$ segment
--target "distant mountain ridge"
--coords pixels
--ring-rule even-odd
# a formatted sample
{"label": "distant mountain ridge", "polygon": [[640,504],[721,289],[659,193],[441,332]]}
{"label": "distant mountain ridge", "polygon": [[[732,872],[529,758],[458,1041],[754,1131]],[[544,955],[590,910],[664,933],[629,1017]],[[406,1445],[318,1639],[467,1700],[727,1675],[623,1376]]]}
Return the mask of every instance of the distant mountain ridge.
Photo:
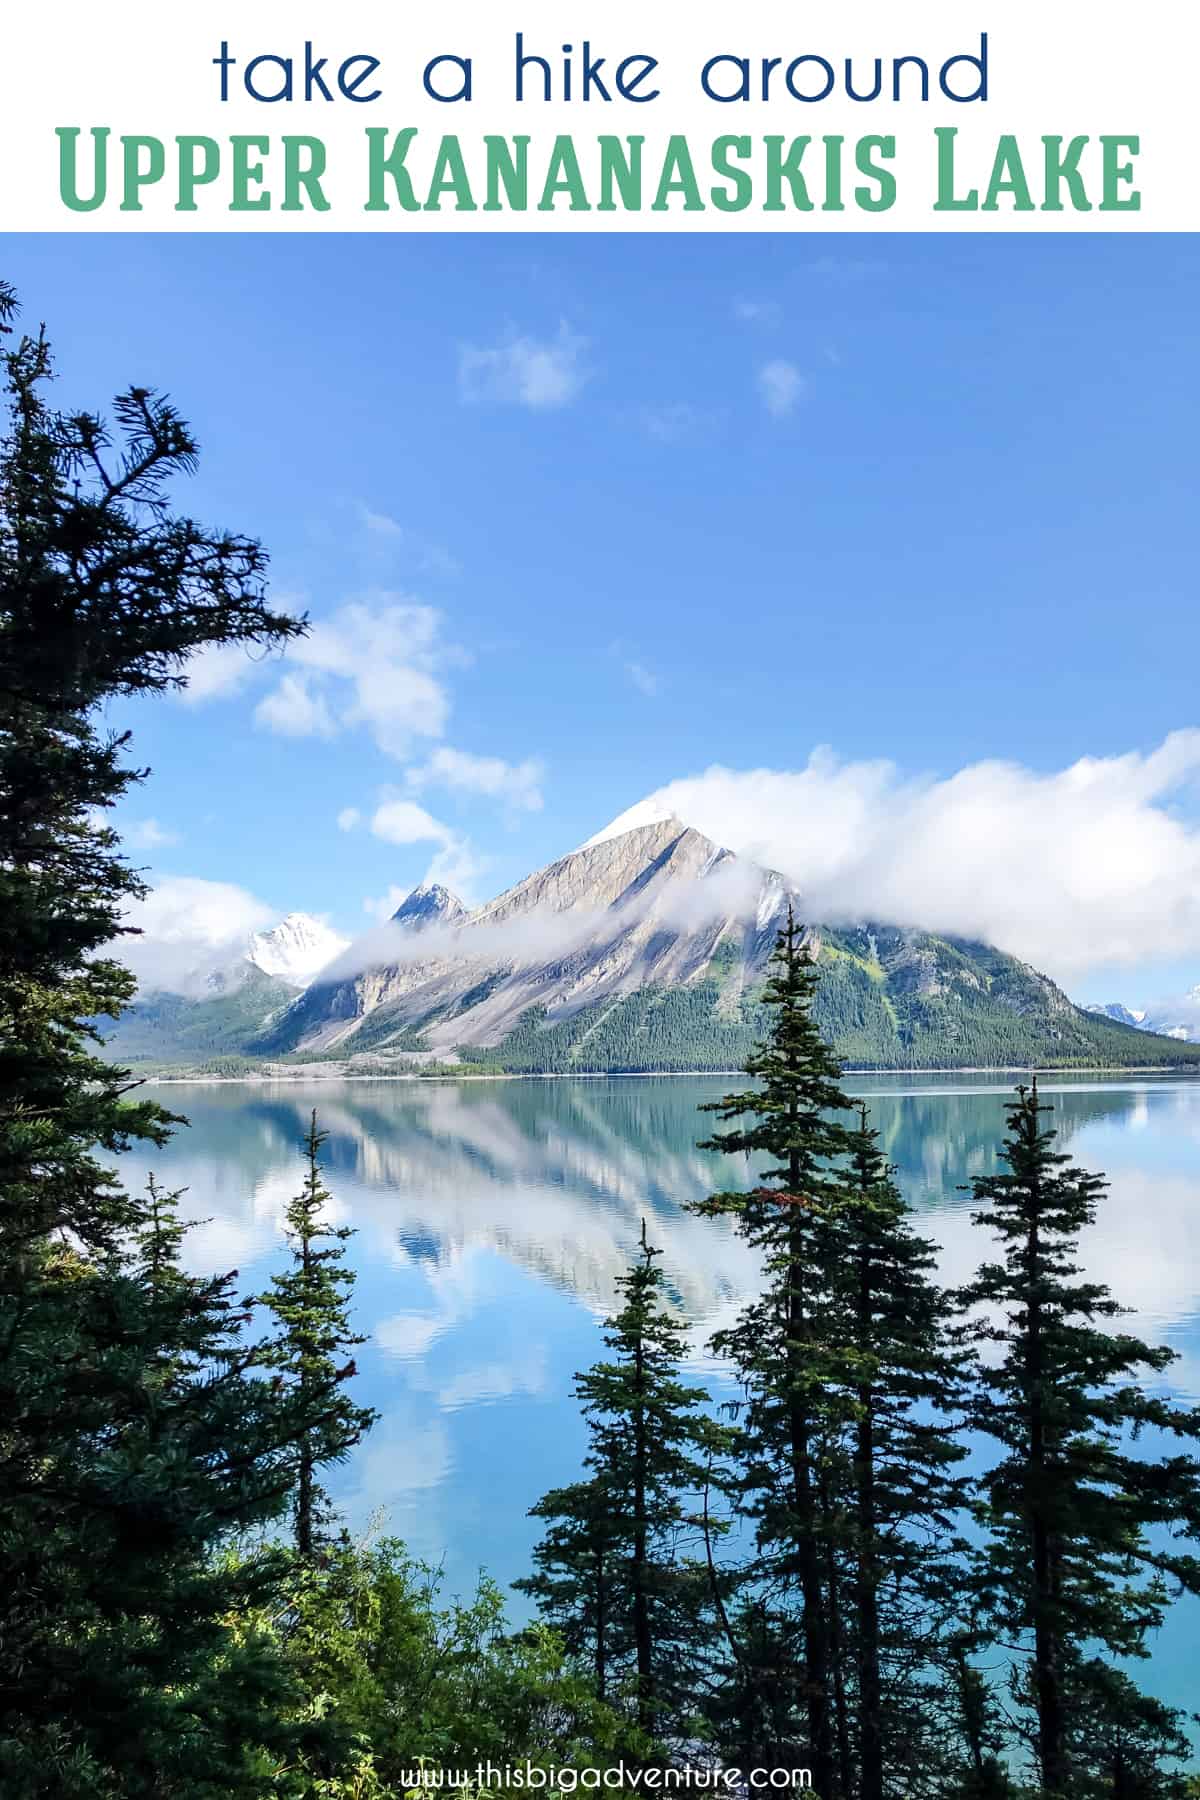
{"label": "distant mountain ridge", "polygon": [[348,948],[350,941],[313,915],[292,911],[271,929],[251,934],[240,952],[222,955],[212,966],[194,971],[187,980],[187,993],[151,987],[140,990],[135,1002],[105,1033],[111,1055],[134,1062],[168,1062],[245,1055],[247,1046],[281,1013],[322,969]]}
{"label": "distant mountain ridge", "polygon": [[[767,1025],[760,994],[776,935],[789,904],[804,918],[803,897],[782,875],[734,855],[673,816],[639,806],[580,846],[468,915],[462,908],[425,948],[402,936],[391,959],[381,955],[367,968],[332,969],[272,1022],[254,1046],[262,1054],[338,1057],[425,1053],[474,1066],[533,1072],[639,1071],[738,1066]],[[1176,1054],[1119,1024],[1085,1015],[1045,976],[985,945],[882,924],[808,928],[821,973],[816,1012],[825,1033],[846,1062],[882,1068],[1170,1062]]]}
{"label": "distant mountain ridge", "polygon": [[[251,1026],[249,996],[241,994],[239,1047],[219,1054],[404,1068],[434,1059],[476,1069],[532,1073],[639,1072],[738,1067],[768,1024],[761,994],[777,933],[789,905],[804,919],[803,896],[784,876],[725,850],[674,816],[636,807],[587,842],[471,912],[442,886],[422,886],[408,895],[382,934],[342,950],[298,992],[257,966],[259,1019]],[[988,945],[880,922],[838,927],[812,922],[805,928],[820,974],[815,1013],[825,1035],[848,1066],[877,1069],[1169,1065],[1200,1060],[1200,1052],[1078,1007],[1046,976]],[[168,1010],[177,1025],[187,1014],[175,1001]],[[117,1026],[113,1054],[121,1054],[123,1026]]]}
{"label": "distant mountain ridge", "polygon": [[1169,1038],[1179,1042],[1200,1044],[1200,984],[1177,999],[1158,1002],[1134,1011],[1117,1002],[1087,1006],[1087,1011],[1127,1023],[1146,1033]]}

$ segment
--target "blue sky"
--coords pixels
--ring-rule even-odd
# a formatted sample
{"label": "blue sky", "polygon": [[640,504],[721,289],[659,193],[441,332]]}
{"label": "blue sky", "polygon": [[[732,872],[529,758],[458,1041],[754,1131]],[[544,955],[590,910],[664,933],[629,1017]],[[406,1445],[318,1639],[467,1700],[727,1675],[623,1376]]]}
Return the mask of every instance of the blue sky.
{"label": "blue sky", "polygon": [[[322,626],[305,663],[210,672],[210,701],[138,708],[129,720],[154,778],[124,813],[156,878],[229,883],[275,908],[322,912],[347,933],[365,928],[367,904],[420,880],[435,859],[480,899],[576,844],[649,791],[707,770],[803,772],[815,747],[830,746],[844,779],[824,781],[822,807],[848,794],[867,837],[917,810],[928,841],[929,792],[992,758],[1021,766],[994,813],[1013,883],[1028,893],[1041,851],[1061,857],[1046,890],[1052,928],[1001,905],[995,931],[1080,989],[1137,999],[1200,979],[1199,740],[1178,740],[1167,773],[1143,760],[1197,720],[1195,467],[1198,243],[1187,237],[76,237],[9,238],[3,270],[56,342],[63,403],[96,405],[131,380],[168,389],[199,432],[203,465],[179,499],[201,518],[262,537],[272,553],[275,591]],[[1113,867],[1089,890],[1087,838],[1054,818],[1080,758],[1105,759],[1094,822]],[[868,855],[853,879],[905,894],[893,840],[886,872]],[[1047,831],[1003,836],[1021,806],[1045,807]],[[936,844],[920,881],[939,887]]]}

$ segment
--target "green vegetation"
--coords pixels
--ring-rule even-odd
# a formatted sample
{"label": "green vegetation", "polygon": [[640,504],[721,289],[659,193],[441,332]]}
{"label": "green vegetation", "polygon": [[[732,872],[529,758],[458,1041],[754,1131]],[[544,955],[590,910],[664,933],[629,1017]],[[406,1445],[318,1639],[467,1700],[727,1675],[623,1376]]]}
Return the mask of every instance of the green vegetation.
{"label": "green vegetation", "polygon": [[698,1533],[684,1501],[706,1487],[726,1436],[698,1410],[707,1396],[677,1378],[684,1345],[663,1304],[663,1277],[643,1224],[641,1255],[619,1284],[624,1301],[604,1334],[613,1358],[578,1376],[575,1390],[591,1433],[586,1480],[547,1495],[533,1511],[550,1525],[535,1554],[537,1574],[517,1584],[537,1599],[546,1618],[560,1630],[564,1644],[591,1669],[599,1699],[628,1694],[635,1723],[648,1744],[662,1735],[682,1741],[695,1729],[700,1687],[708,1685],[716,1622],[710,1606],[706,1563],[683,1556],[684,1542]]}
{"label": "green vegetation", "polygon": [[[822,933],[812,1017],[842,1065],[857,1069],[1200,1067],[1200,1048],[1155,1036],[1078,1010],[1025,966],[982,945],[959,946],[943,940],[920,938],[917,953],[888,972],[847,949],[840,934]],[[512,1073],[629,1073],[725,1070],[742,1066],[769,1026],[762,987],[730,1000],[716,976],[707,976],[683,988],[650,988],[551,1020],[543,1009],[531,1009],[503,1041],[493,1048],[458,1047],[464,1064],[492,1063]]]}
{"label": "green vegetation", "polygon": [[140,994],[117,1020],[105,1018],[98,1022],[110,1056],[132,1065],[159,1066],[211,1062],[226,1056],[245,1056],[268,1022],[295,998],[296,989],[246,963],[244,975],[227,988],[204,997],[192,997],[161,991]]}
{"label": "green vegetation", "polygon": [[[1143,1781],[1161,1757],[1180,1756],[1181,1720],[1140,1695],[1114,1659],[1145,1656],[1148,1636],[1161,1624],[1172,1592],[1200,1590],[1195,1544],[1181,1546],[1167,1533],[1193,1537],[1200,1525],[1200,1461],[1182,1448],[1200,1440],[1200,1410],[1173,1405],[1143,1384],[1174,1361],[1172,1352],[1150,1346],[1116,1328],[1123,1310],[1104,1287],[1078,1278],[1078,1238],[1093,1221],[1106,1184],[1057,1153],[1035,1083],[1010,1108],[1002,1172],[975,1181],[975,1198],[986,1206],[975,1221],[998,1238],[1003,1260],[985,1265],[962,1299],[982,1312],[970,1335],[993,1352],[981,1370],[969,1422],[1001,1451],[980,1487],[980,1515],[989,1532],[977,1579],[980,1608],[1004,1641],[1029,1645],[1029,1663],[1016,1697],[1030,1716],[1046,1800],[1065,1800],[1079,1793],[1078,1763],[1103,1744]],[[1149,1460],[1135,1447],[1148,1432],[1173,1440],[1178,1447],[1169,1459]],[[1117,1776],[1106,1774],[1096,1791],[1122,1791]]]}
{"label": "green vegetation", "polygon": [[321,1179],[319,1156],[327,1135],[320,1132],[314,1110],[304,1145],[308,1165],[305,1183],[286,1211],[286,1233],[293,1260],[289,1269],[276,1274],[259,1302],[277,1323],[277,1336],[259,1351],[260,1366],[276,1371],[275,1385],[295,1397],[308,1424],[298,1438],[293,1512],[295,1547],[300,1558],[311,1565],[328,1545],[332,1508],[318,1478],[318,1470],[344,1459],[374,1422],[376,1413],[353,1403],[343,1386],[357,1372],[352,1359],[337,1367],[344,1354],[366,1340],[350,1327],[348,1298],[355,1277],[344,1265],[345,1243],[353,1234],[349,1227],[330,1225],[324,1218],[333,1198]]}
{"label": "green vegetation", "polygon": [[[265,1547],[227,1574],[213,1560],[227,1534],[267,1526],[288,1503],[296,1446],[313,1422],[305,1399],[277,1391],[255,1361],[232,1276],[196,1279],[180,1269],[169,1195],[127,1196],[101,1158],[137,1141],[161,1143],[175,1120],[152,1102],[126,1099],[126,1074],[96,1056],[93,1018],[120,1013],[134,982],[104,950],[122,931],[122,907],[142,890],[103,815],[141,776],[122,762],[125,740],[98,729],[105,701],[171,689],[188,654],[205,645],[282,643],[301,628],[265,605],[262,549],[251,540],[210,533],[166,506],[165,483],[195,462],[193,439],[167,402],[134,388],[115,402],[117,442],[99,417],[48,410],[49,351],[41,334],[11,342],[3,354],[9,423],[0,457],[0,1306],[0,1788],[11,1796],[194,1793],[238,1793],[249,1743],[287,1747],[279,1712],[286,1671],[228,1621],[271,1587],[275,1553]],[[11,336],[12,295],[0,292],[0,327]]]}

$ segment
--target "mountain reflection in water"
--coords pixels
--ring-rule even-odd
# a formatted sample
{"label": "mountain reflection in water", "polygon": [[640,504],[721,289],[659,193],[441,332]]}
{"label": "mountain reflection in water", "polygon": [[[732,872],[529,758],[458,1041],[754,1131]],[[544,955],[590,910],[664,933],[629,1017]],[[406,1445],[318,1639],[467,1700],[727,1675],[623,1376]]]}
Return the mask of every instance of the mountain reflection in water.
{"label": "mountain reflection in water", "polygon": [[[686,1329],[695,1372],[721,1398],[733,1392],[706,1346],[713,1331],[734,1316],[757,1280],[755,1261],[725,1221],[696,1219],[685,1206],[716,1188],[749,1185],[749,1164],[696,1148],[716,1123],[696,1109],[739,1083],[733,1077],[448,1082],[372,1082],[170,1086],[160,1097],[191,1120],[164,1151],[126,1156],[124,1179],[140,1185],[149,1166],[171,1187],[187,1187],[188,1262],[200,1270],[237,1268],[245,1291],[260,1288],[280,1251],[283,1210],[302,1178],[299,1144],[313,1106],[328,1137],[323,1163],[339,1221],[351,1224],[357,1327],[370,1335],[359,1356],[361,1397],[381,1410],[380,1423],[330,1485],[355,1527],[373,1516],[420,1555],[444,1563],[448,1587],[462,1590],[482,1566],[507,1583],[525,1570],[536,1531],[526,1511],[547,1488],[575,1478],[583,1448],[571,1377],[600,1353],[600,1326],[645,1217]],[[1086,1246],[1085,1267],[1131,1309],[1128,1327],[1180,1353],[1168,1379],[1175,1392],[1200,1400],[1200,1079],[1181,1077],[1066,1079],[1043,1081],[1064,1149],[1086,1166],[1107,1171],[1111,1187]],[[988,1248],[963,1185],[993,1166],[1011,1086],[999,1077],[851,1077],[847,1089],[865,1096],[905,1192],[941,1251],[944,1280],[965,1281]],[[1171,1673],[1200,1642],[1195,1608],[1178,1608],[1156,1651],[1164,1696],[1177,1699]]]}

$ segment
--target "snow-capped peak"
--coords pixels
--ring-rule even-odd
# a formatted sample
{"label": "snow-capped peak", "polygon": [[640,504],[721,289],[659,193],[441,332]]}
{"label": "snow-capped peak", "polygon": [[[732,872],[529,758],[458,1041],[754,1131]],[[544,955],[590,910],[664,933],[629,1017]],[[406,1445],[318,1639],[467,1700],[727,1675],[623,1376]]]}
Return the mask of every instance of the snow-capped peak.
{"label": "snow-capped peak", "polygon": [[308,985],[323,968],[348,947],[349,942],[320,919],[301,912],[291,912],[271,930],[251,935],[246,952],[246,960],[264,973],[301,987]]}
{"label": "snow-capped peak", "polygon": [[655,795],[651,795],[622,812],[600,831],[588,839],[580,848],[588,849],[637,829],[652,825],[675,821],[682,828],[682,821],[678,821],[671,807]]}

